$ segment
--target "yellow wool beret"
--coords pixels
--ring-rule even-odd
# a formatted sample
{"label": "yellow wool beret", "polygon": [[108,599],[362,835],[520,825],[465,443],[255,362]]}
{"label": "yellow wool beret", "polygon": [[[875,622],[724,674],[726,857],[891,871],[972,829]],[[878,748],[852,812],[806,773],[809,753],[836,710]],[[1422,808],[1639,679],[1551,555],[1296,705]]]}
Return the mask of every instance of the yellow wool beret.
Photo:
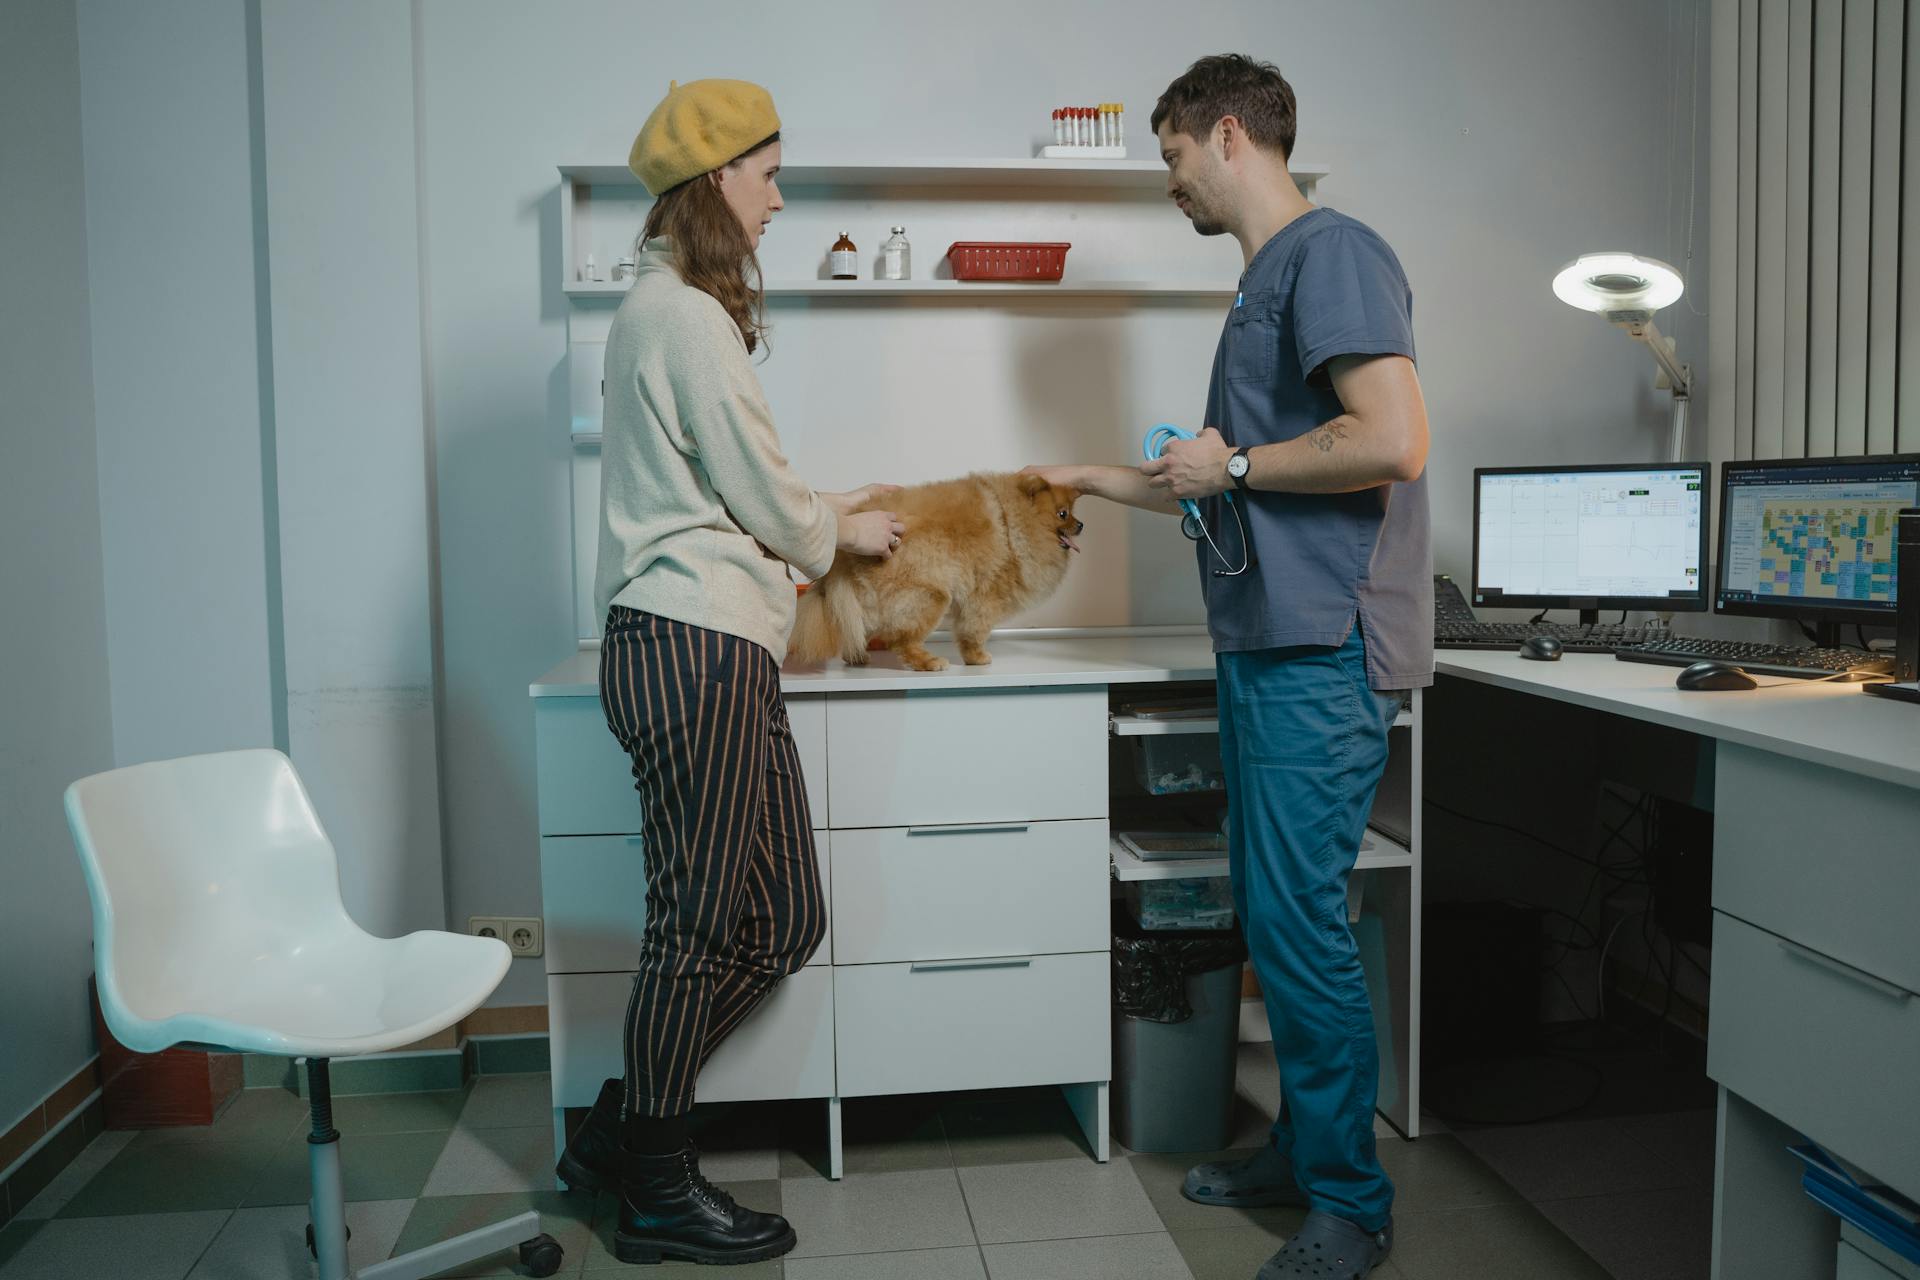
{"label": "yellow wool beret", "polygon": [[722,167],[779,131],[780,123],[769,91],[754,83],[725,79],[705,79],[682,84],[671,82],[669,91],[644,122],[630,150],[629,167],[655,197],[689,179]]}

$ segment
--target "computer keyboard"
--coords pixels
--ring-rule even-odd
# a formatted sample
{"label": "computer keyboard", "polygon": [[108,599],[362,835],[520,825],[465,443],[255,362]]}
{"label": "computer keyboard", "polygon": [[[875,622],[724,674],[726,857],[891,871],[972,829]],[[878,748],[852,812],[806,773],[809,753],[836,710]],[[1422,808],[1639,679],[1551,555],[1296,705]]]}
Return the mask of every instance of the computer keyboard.
{"label": "computer keyboard", "polygon": [[1704,660],[1739,666],[1750,674],[1800,678],[1818,678],[1850,673],[1857,677],[1890,673],[1894,658],[1857,649],[1822,647],[1788,647],[1755,642],[1672,637],[1635,647],[1616,650],[1615,655],[1619,660],[1685,667]]}
{"label": "computer keyboard", "polygon": [[1612,624],[1485,622],[1435,619],[1435,647],[1446,649],[1513,650],[1532,636],[1547,635],[1560,641],[1566,653],[1611,653],[1623,646],[1639,645],[1654,637],[1654,633],[1643,627]]}

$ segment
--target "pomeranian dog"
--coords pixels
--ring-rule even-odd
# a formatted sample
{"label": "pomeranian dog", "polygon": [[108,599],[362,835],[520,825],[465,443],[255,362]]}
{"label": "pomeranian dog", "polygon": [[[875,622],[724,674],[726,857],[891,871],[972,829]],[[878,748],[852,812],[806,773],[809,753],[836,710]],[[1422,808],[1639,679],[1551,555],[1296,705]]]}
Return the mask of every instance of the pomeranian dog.
{"label": "pomeranian dog", "polygon": [[853,666],[867,662],[869,641],[879,641],[915,670],[940,671],[949,664],[925,648],[925,639],[950,612],[954,637],[967,665],[990,663],[985,641],[993,628],[1006,618],[1047,598],[1061,582],[1084,525],[1072,513],[1079,494],[1032,474],[978,473],[958,479],[905,488],[885,495],[871,506],[893,511],[906,528],[900,546],[888,560],[839,552],[830,571],[801,597],[788,653],[806,663],[837,655]]}

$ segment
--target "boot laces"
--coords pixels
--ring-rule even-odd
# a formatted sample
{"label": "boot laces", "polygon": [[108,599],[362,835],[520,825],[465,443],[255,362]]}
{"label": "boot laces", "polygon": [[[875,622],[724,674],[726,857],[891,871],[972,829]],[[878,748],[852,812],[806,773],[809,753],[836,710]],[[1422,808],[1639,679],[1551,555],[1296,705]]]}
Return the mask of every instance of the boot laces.
{"label": "boot laces", "polygon": [[707,1179],[699,1168],[697,1148],[690,1143],[684,1153],[684,1159],[692,1192],[710,1207],[731,1217],[737,1212],[737,1203],[731,1195]]}

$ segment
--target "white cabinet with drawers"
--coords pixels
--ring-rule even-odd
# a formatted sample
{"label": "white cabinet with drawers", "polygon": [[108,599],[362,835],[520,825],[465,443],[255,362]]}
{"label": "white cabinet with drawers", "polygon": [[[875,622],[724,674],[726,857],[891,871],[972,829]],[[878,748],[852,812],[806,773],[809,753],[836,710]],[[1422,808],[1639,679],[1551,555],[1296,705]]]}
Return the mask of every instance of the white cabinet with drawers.
{"label": "white cabinet with drawers", "polygon": [[[1058,687],[788,693],[787,708],[804,769],[829,909],[829,936],[806,969],[783,983],[718,1050],[699,1078],[700,1101],[826,1098],[831,1175],[841,1171],[839,1099],[851,1096],[1048,1084],[1062,1086],[1098,1160],[1108,1158],[1106,1117],[1110,1056],[1106,685]],[[639,808],[627,759],[607,730],[597,696],[573,691],[534,698],[556,1146],[564,1140],[564,1108],[591,1106],[603,1080],[622,1071],[622,1028],[637,961],[645,903]]]}

